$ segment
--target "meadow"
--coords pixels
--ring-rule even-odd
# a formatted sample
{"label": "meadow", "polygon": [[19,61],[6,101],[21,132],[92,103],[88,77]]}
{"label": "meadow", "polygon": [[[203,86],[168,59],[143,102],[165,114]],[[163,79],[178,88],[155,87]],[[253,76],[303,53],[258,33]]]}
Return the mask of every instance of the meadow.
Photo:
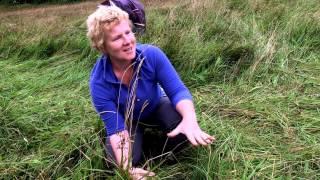
{"label": "meadow", "polygon": [[[148,165],[157,175],[154,179],[320,179],[320,5],[318,0],[201,0],[144,0],[147,16],[147,32],[138,38],[139,42],[155,44],[164,50],[194,96],[198,120],[202,128],[216,136],[217,140],[211,147],[188,148],[185,153],[177,156],[178,163],[170,164],[155,160]],[[88,80],[91,69],[100,53],[91,49],[86,37],[85,19],[96,7],[99,1],[87,1],[79,3],[55,5],[18,5],[14,6],[0,5],[0,179],[97,179],[102,178],[125,179],[125,174],[112,170],[106,166],[102,140],[104,134],[103,124],[92,107],[89,94]]]}

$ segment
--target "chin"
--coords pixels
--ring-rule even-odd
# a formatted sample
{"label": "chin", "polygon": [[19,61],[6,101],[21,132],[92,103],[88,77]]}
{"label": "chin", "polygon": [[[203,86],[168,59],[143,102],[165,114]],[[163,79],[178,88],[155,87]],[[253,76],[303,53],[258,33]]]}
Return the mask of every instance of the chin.
{"label": "chin", "polygon": [[122,60],[127,61],[129,61],[130,62],[134,60],[135,56],[128,56]]}
{"label": "chin", "polygon": [[130,55],[128,59],[132,60],[136,57],[136,53],[135,52],[131,55]]}

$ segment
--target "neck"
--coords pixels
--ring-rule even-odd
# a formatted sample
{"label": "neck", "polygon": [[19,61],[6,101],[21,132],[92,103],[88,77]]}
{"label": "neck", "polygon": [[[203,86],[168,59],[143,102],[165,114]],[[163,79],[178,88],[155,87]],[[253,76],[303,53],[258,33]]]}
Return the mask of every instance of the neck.
{"label": "neck", "polygon": [[129,68],[132,64],[133,61],[127,62],[128,61],[123,61],[113,60],[110,58],[111,63],[114,70],[117,71],[123,72],[124,71]]}
{"label": "neck", "polygon": [[113,71],[118,80],[122,83],[128,86],[129,86],[131,80],[133,75],[132,61],[130,62],[112,61],[111,59],[111,63]]}

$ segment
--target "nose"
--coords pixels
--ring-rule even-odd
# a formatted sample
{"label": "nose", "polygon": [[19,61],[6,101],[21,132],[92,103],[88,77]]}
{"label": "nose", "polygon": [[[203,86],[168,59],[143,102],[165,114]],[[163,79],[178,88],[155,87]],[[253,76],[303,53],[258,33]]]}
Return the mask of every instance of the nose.
{"label": "nose", "polygon": [[129,35],[124,35],[123,38],[123,45],[127,45],[131,43],[130,42],[131,40]]}

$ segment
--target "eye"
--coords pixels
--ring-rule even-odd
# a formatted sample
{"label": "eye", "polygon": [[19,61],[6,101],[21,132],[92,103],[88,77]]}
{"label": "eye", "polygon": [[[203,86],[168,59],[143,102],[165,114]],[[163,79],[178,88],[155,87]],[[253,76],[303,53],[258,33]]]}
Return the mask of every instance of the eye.
{"label": "eye", "polygon": [[112,41],[116,41],[120,39],[121,39],[121,35],[117,36],[111,39]]}
{"label": "eye", "polygon": [[129,31],[129,30],[125,32],[126,35],[131,34],[132,31]]}

